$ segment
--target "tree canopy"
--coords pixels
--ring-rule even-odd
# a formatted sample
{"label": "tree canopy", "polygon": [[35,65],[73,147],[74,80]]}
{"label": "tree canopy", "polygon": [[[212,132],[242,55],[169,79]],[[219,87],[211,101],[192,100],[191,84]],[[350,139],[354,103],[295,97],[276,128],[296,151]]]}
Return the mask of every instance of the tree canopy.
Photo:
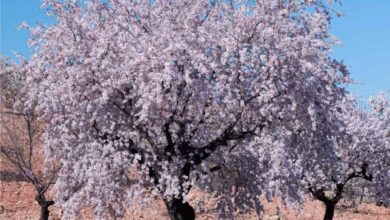
{"label": "tree canopy", "polygon": [[[294,163],[316,158],[312,156],[328,155],[332,140],[326,137],[338,137],[345,133],[345,119],[338,116],[338,106],[346,98],[343,84],[349,81],[348,71],[342,62],[332,58],[331,49],[337,42],[329,33],[332,6],[321,0],[281,0],[235,1],[145,0],[135,1],[127,0],[89,1],[67,0],[45,0],[43,5],[56,20],[56,24],[49,26],[25,27],[31,30],[30,44],[35,50],[27,66],[31,103],[38,103],[37,108],[47,123],[45,135],[47,157],[62,164],[55,187],[58,203],[67,210],[68,217],[74,215],[81,206],[92,205],[100,218],[107,214],[122,216],[128,203],[145,191],[162,197],[173,220],[193,215],[193,209],[186,201],[186,195],[193,186],[235,195],[235,200],[220,200],[221,214],[234,216],[238,209],[261,211],[259,193],[266,193],[273,196],[280,196],[286,201],[301,201],[306,190],[298,190],[302,175],[290,171]],[[240,178],[247,180],[238,188],[226,179],[216,188],[211,177],[223,167],[235,166],[240,161]],[[139,181],[133,181],[130,172],[137,170]]]}

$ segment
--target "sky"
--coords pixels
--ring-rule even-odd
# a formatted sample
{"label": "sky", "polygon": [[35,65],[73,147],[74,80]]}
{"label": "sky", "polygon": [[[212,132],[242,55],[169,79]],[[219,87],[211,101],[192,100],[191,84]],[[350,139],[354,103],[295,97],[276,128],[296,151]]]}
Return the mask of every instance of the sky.
{"label": "sky", "polygon": [[[334,19],[332,26],[331,33],[341,40],[342,44],[334,49],[334,57],[341,59],[348,65],[353,79],[356,83],[347,88],[354,94],[364,99],[376,94],[381,90],[390,92],[390,0],[344,0],[342,5],[338,7],[346,16]],[[0,0],[0,14],[1,20],[0,33],[0,51],[2,55],[13,57],[14,51],[26,57],[30,56],[31,52],[27,45],[28,33],[25,29],[18,31],[17,26],[24,21],[33,26],[39,22],[47,24],[53,21],[46,14],[45,10],[40,9],[40,0]]]}

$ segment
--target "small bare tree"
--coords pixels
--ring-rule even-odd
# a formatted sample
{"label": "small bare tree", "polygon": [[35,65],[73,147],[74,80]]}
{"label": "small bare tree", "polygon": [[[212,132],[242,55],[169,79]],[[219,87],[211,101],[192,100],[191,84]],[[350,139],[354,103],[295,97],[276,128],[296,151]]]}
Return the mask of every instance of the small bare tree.
{"label": "small bare tree", "polygon": [[17,176],[21,176],[24,180],[34,185],[36,191],[36,195],[35,199],[41,208],[40,215],[40,220],[47,220],[49,216],[49,207],[54,204],[54,201],[48,200],[45,195],[50,186],[54,183],[56,175],[56,168],[55,164],[49,165],[43,173],[44,167],[40,161],[42,161],[42,152],[40,152],[40,137],[42,133],[42,122],[38,120],[33,107],[28,107],[24,101],[25,95],[25,73],[20,66],[12,65],[1,59],[0,85],[1,103],[1,115],[0,119],[1,129],[0,155],[12,164],[13,171]]}

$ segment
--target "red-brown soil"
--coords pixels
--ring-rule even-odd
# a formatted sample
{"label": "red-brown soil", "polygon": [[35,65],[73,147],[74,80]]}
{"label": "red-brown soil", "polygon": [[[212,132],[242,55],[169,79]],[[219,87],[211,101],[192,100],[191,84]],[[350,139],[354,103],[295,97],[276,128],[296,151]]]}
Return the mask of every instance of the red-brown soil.
{"label": "red-brown soil", "polygon": [[[30,183],[13,181],[8,182],[2,181],[0,184],[0,219],[31,220],[39,219],[39,205],[34,201],[35,191]],[[307,220],[321,220],[324,210],[322,203],[307,201],[301,213],[296,215],[292,209],[282,208],[280,210],[279,219],[276,214],[277,206],[278,202],[269,203],[265,205],[265,212],[263,219],[273,220],[280,219],[284,219],[288,220],[292,219]],[[335,214],[335,220],[390,220],[390,209],[376,206],[372,204],[363,204],[356,208],[350,208],[340,205]],[[126,219],[133,220],[143,219],[148,220],[164,220],[168,218],[163,202],[157,200],[144,209],[134,207],[130,207],[126,215]],[[210,220],[217,219],[214,213],[199,213],[197,219],[204,220]],[[54,206],[51,209],[51,219],[61,219],[61,210]],[[89,210],[82,213],[84,219],[93,219],[93,216]],[[196,203],[199,192],[193,192],[191,202]],[[256,217],[249,215],[237,217],[237,219],[257,219]]]}

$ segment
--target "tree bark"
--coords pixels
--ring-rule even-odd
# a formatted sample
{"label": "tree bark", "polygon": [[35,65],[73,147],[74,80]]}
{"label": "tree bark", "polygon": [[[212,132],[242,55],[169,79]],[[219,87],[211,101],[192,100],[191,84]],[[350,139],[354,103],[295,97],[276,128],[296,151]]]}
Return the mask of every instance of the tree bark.
{"label": "tree bark", "polygon": [[40,220],[48,220],[50,212],[49,209],[50,206],[54,204],[54,201],[47,201],[43,194],[40,195],[38,194],[36,198],[36,200],[40,206],[41,207],[40,216]]}
{"label": "tree bark", "polygon": [[184,202],[180,199],[173,199],[169,201],[164,201],[167,207],[169,215],[171,220],[195,220],[195,212],[192,206],[188,203],[187,202],[183,203]]}
{"label": "tree bark", "polygon": [[323,219],[326,220],[333,220],[333,218],[335,210],[336,203],[332,202],[326,202],[325,205],[326,205],[326,209],[325,214]]}
{"label": "tree bark", "polygon": [[49,212],[48,206],[43,205],[42,207],[41,205],[40,220],[48,220],[50,211]]}

